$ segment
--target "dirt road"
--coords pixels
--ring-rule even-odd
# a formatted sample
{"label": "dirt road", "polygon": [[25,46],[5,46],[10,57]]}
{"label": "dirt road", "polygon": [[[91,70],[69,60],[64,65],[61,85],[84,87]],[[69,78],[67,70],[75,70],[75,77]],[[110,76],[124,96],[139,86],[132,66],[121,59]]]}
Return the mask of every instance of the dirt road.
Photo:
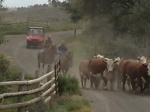
{"label": "dirt road", "polygon": [[[84,97],[89,100],[94,111],[95,112],[150,112],[150,96],[144,96],[129,94],[118,91],[107,91],[99,90],[97,91],[89,89],[85,89],[84,91],[83,89],[83,97]],[[9,40],[9,43],[1,45],[0,46],[0,51],[10,57],[13,62],[14,65],[19,67],[22,71],[34,75],[35,71],[37,68],[37,55],[38,49],[26,49],[26,36],[24,35],[10,35],[12,36],[7,36]],[[73,35],[73,31],[65,31],[67,32],[63,32],[51,33],[53,43],[56,43],[57,46],[61,40],[71,35]],[[74,68],[72,68],[70,72],[78,78],[79,78],[77,66],[74,66]],[[79,33],[81,32],[76,32]]]}

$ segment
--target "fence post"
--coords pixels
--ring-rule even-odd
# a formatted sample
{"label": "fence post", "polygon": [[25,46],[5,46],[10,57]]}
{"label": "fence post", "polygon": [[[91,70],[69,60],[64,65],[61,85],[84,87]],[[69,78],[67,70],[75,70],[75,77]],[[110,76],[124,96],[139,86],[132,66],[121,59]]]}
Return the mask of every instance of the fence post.
{"label": "fence post", "polygon": [[[48,74],[51,70],[51,65],[48,65],[47,72]],[[52,76],[48,76],[50,77],[47,77],[47,83],[50,79],[51,81]],[[51,84],[50,85],[51,87]]]}
{"label": "fence post", "polygon": [[58,76],[60,73],[60,60],[55,64],[54,68],[55,72],[55,84],[56,86],[55,85],[56,97],[58,94]]}
{"label": "fence post", "polygon": [[60,59],[58,63],[59,65],[59,76],[61,73],[61,63]]}
{"label": "fence post", "polygon": [[[23,85],[19,85],[21,86],[18,86],[18,92],[23,91],[24,90],[24,86]],[[21,73],[19,79],[21,81],[25,80],[24,79],[25,74],[23,73]],[[22,96],[18,96],[18,103],[25,101],[24,100]],[[23,112],[23,107],[19,107],[17,111],[18,112]]]}
{"label": "fence post", "polygon": [[49,22],[50,21],[46,20],[46,27],[49,28]]}
{"label": "fence post", "polygon": [[27,17],[27,28],[29,25],[29,17]]}
{"label": "fence post", "polygon": [[[35,73],[35,77],[36,79],[40,77],[40,75],[39,70],[36,70]],[[40,87],[40,82],[38,82],[37,84],[36,82],[35,88],[36,88]],[[37,97],[38,97],[42,94],[41,93],[42,92],[37,93]]]}
{"label": "fence post", "polygon": [[55,75],[55,85],[56,97],[58,94],[57,89],[58,91],[57,86],[58,86],[57,83],[57,66],[58,62],[57,62],[54,67]]}

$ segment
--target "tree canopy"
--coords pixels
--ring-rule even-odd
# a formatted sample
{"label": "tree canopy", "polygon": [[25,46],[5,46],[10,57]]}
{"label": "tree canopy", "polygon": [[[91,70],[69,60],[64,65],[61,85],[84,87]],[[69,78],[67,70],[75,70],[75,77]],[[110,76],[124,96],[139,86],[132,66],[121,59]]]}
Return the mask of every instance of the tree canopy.
{"label": "tree canopy", "polygon": [[149,13],[150,15],[150,1],[148,0],[75,0],[72,2],[73,0],[68,0],[65,2],[72,4],[77,7],[75,8],[87,18],[93,20],[98,17],[104,16],[108,18],[109,22],[110,22],[113,24],[115,31],[119,32],[120,33],[127,33],[132,35],[133,36],[139,37],[144,35],[145,36],[149,35],[150,25],[150,18]]}

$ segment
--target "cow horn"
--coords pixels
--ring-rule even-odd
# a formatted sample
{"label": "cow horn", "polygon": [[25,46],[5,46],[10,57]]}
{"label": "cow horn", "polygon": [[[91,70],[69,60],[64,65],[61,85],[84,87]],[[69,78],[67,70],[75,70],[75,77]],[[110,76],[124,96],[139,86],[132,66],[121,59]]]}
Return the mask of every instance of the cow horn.
{"label": "cow horn", "polygon": [[145,84],[146,82],[147,81],[143,78],[145,77],[141,77],[143,83]]}

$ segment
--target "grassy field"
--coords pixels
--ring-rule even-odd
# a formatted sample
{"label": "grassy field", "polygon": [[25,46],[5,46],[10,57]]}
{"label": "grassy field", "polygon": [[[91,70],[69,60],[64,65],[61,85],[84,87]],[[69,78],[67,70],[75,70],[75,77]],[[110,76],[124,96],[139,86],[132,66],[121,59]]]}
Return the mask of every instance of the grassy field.
{"label": "grassy field", "polygon": [[46,32],[59,31],[63,31],[77,29],[81,29],[84,27],[84,23],[83,21],[76,24],[72,23],[70,20],[69,14],[65,12],[62,8],[59,7],[55,8],[57,7],[39,6],[37,7],[32,7],[24,8],[19,10],[13,11],[6,11],[0,12],[1,17],[0,26],[0,30],[1,34],[9,35],[10,34],[25,34],[28,26],[42,26],[45,28]]}

